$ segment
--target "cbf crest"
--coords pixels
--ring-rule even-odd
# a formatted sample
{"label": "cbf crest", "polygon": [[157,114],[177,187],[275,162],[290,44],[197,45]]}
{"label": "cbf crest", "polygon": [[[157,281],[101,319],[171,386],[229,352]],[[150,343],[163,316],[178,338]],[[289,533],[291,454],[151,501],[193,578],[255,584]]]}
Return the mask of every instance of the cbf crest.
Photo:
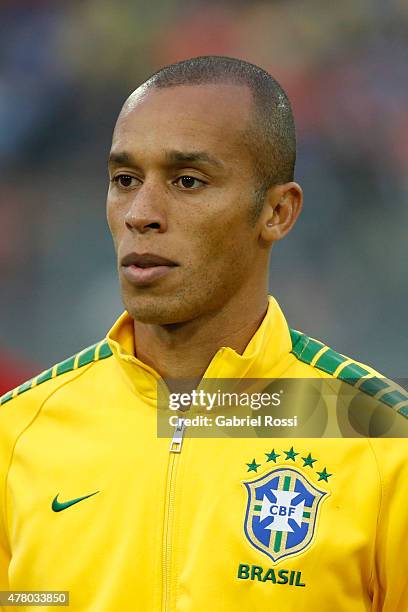
{"label": "cbf crest", "polygon": [[315,486],[301,471],[289,466],[276,467],[254,480],[244,482],[248,496],[244,528],[245,534],[251,544],[276,562],[285,557],[296,555],[303,551],[311,544],[316,530],[320,504],[328,493]]}

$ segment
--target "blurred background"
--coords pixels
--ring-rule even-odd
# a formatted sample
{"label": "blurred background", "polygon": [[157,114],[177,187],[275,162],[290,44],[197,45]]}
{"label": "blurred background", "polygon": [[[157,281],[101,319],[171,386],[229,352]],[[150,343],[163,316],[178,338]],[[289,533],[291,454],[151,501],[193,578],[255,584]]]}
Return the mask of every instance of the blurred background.
{"label": "blurred background", "polygon": [[9,387],[101,338],[121,311],[113,250],[105,219],[106,160],[115,119],[126,96],[160,66],[195,55],[216,54],[236,56],[260,65],[280,81],[292,101],[298,132],[297,179],[305,190],[304,211],[293,233],[274,250],[270,286],[284,310],[290,325],[326,342],[339,351],[372,365],[390,377],[405,376],[407,367],[408,242],[406,238],[408,181],[408,3],[404,0],[345,0],[332,4],[324,0],[214,1],[70,0],[3,0],[0,7],[0,242],[0,370]]}

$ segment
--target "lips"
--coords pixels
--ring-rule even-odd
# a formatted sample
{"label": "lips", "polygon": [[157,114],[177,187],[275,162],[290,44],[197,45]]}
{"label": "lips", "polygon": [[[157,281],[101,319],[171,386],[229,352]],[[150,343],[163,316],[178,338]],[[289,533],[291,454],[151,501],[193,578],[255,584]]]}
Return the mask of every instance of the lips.
{"label": "lips", "polygon": [[125,277],[130,283],[139,286],[148,285],[171,273],[172,270],[178,266],[177,263],[161,256],[149,253],[145,254],[131,253],[123,257],[121,264],[122,270]]}
{"label": "lips", "polygon": [[165,258],[158,255],[148,253],[144,254],[131,253],[125,256],[124,256],[121,262],[121,266],[136,266],[142,268],[146,268],[158,266],[168,266],[173,267],[178,265],[177,263]]}

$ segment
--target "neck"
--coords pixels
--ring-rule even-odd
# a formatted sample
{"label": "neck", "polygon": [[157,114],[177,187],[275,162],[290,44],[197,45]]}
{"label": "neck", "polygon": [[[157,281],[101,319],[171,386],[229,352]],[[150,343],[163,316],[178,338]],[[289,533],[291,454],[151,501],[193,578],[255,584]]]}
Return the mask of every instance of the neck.
{"label": "neck", "polygon": [[245,348],[261,323],[267,310],[268,300],[267,291],[244,298],[237,294],[218,311],[201,315],[194,319],[178,324],[161,326],[134,321],[135,342],[137,357],[142,361],[157,371],[162,378],[194,378],[201,379],[209,364],[216,353],[222,346],[227,346],[242,354]]}

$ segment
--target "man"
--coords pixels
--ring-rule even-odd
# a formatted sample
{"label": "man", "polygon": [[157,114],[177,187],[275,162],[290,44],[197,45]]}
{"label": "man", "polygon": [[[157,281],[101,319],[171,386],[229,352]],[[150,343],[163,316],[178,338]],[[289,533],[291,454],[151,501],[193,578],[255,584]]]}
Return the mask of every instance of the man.
{"label": "man", "polygon": [[391,430],[405,434],[408,397],[369,367],[357,363],[301,333],[290,330],[275,300],[267,295],[268,262],[272,245],[290,232],[302,209],[302,190],[294,181],[295,135],[289,100],[277,82],[260,68],[231,58],[201,57],[163,68],[135,91],[124,104],[115,127],[109,164],[108,220],[116,250],[122,295],[126,310],[104,340],[57,365],[3,397],[1,417],[1,589],[18,590],[67,590],[72,610],[112,611],[135,610],[231,611],[270,610],[402,611],[408,608],[406,539],[408,535],[406,479],[407,452],[405,440],[380,438],[275,438],[271,427],[270,437],[183,438],[184,426],[177,426],[173,441],[157,436],[157,389],[166,380],[190,379],[192,389],[203,380],[304,379],[329,382],[332,389],[338,380],[361,397],[374,398],[392,418]]}

